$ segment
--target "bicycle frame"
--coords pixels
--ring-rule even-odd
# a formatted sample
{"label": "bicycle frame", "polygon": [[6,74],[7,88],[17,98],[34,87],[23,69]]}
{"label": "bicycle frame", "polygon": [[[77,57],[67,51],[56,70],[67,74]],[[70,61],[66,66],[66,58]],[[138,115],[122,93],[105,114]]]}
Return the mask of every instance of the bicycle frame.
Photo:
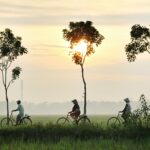
{"label": "bicycle frame", "polygon": [[15,119],[13,117],[13,113],[12,111],[9,117],[9,118],[12,122],[14,125]]}
{"label": "bicycle frame", "polygon": [[73,122],[73,120],[75,120],[70,114],[69,112],[66,117],[66,120],[67,118],[69,122]]}
{"label": "bicycle frame", "polygon": [[123,122],[123,118],[121,116],[122,113],[120,112],[118,112],[117,118],[120,122],[121,124]]}
{"label": "bicycle frame", "polygon": [[[13,114],[13,113],[12,111],[9,118],[12,122],[13,124],[13,126],[16,121],[16,119],[14,119]],[[18,125],[21,124],[22,120],[22,119],[26,116],[22,117],[18,120]]]}

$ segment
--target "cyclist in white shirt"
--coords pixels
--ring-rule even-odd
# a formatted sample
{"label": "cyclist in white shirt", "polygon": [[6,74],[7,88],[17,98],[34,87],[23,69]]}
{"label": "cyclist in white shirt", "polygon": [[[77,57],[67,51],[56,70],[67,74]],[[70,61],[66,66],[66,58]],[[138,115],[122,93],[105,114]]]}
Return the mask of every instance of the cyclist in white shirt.
{"label": "cyclist in white shirt", "polygon": [[24,109],[22,105],[21,106],[21,101],[19,100],[17,100],[18,107],[16,108],[18,109],[12,110],[12,112],[17,111],[19,111],[19,115],[18,113],[16,120],[16,126],[18,124],[20,119],[24,116]]}

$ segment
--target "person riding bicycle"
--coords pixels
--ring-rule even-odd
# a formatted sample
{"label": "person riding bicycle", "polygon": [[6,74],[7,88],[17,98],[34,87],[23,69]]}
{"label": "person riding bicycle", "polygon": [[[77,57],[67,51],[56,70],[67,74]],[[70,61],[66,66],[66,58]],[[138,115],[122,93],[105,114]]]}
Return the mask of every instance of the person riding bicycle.
{"label": "person riding bicycle", "polygon": [[19,100],[17,100],[18,107],[16,108],[18,109],[12,110],[12,112],[17,111],[19,111],[19,115],[18,113],[16,120],[16,125],[18,125],[20,120],[24,115],[24,109],[22,105],[21,106],[21,101]]}
{"label": "person riding bicycle", "polygon": [[118,111],[122,113],[122,115],[121,115],[125,122],[126,123],[128,119],[131,114],[131,107],[129,98],[125,98],[124,100],[126,103],[126,104],[123,110],[122,111]]}
{"label": "person riding bicycle", "polygon": [[80,108],[78,104],[78,102],[75,98],[73,101],[72,99],[72,102],[74,105],[72,109],[73,110],[69,112],[70,116],[74,119],[77,120],[80,114]]}

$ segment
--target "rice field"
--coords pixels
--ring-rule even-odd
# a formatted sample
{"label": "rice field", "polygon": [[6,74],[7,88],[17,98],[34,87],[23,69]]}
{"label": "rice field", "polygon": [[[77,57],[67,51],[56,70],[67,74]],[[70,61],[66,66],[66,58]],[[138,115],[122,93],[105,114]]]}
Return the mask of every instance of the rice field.
{"label": "rice field", "polygon": [[[58,118],[63,116],[64,117],[67,115],[31,115],[32,120],[34,124],[39,123],[45,124],[49,123],[53,123],[55,124]],[[106,123],[109,117],[113,116],[115,115],[90,115],[88,116],[91,121],[91,122],[96,123],[97,123],[101,124],[106,125]],[[7,117],[5,116],[0,116],[0,121],[3,117]],[[14,120],[16,117],[17,116],[14,116]]]}
{"label": "rice field", "polygon": [[[57,119],[60,117],[64,116],[65,118],[65,115],[34,115],[33,114],[32,119],[34,123],[40,123],[38,122],[45,124],[51,122],[52,123],[56,123]],[[113,116],[115,115],[90,115],[88,116],[91,121],[91,122],[95,123],[104,124],[105,125],[109,117]]]}
{"label": "rice field", "polygon": [[50,140],[44,141],[36,141],[32,140],[32,141],[25,142],[21,140],[8,142],[1,141],[0,144],[0,149],[3,150],[149,150],[150,148],[150,137],[149,139],[139,140],[141,141],[137,140],[122,139],[118,140],[108,139],[99,139],[81,140],[74,140],[67,138],[63,138],[56,142],[48,141]]}
{"label": "rice field", "polygon": [[[33,126],[29,127],[15,127],[3,128],[5,129],[0,128],[0,150],[150,150],[150,129],[136,129],[132,128],[126,129],[122,128],[113,130],[107,129],[106,124],[107,121],[110,116],[100,115],[90,115],[89,117],[93,125],[81,127],[73,125],[64,127],[56,125],[56,120],[62,116],[58,115],[33,115],[32,118],[33,122]],[[0,119],[3,117],[1,115]],[[66,115],[61,115],[64,116]]]}

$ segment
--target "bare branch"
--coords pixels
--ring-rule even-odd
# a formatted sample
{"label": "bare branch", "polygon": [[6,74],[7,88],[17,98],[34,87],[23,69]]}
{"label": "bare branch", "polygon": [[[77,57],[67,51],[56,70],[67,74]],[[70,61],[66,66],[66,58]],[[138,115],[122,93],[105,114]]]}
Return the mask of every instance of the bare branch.
{"label": "bare branch", "polygon": [[4,87],[5,85],[5,83],[4,80],[5,82],[4,77],[4,73],[2,69],[1,73],[2,71],[2,80]]}
{"label": "bare branch", "polygon": [[10,85],[13,81],[13,79],[10,81],[9,82],[7,86],[7,90],[8,89]]}
{"label": "bare branch", "polygon": [[7,67],[8,70],[10,66],[11,66],[12,62],[13,61],[9,62],[8,66]]}
{"label": "bare branch", "polygon": [[5,88],[6,87],[7,81],[7,69],[5,67],[5,82],[4,80],[5,84]]}

